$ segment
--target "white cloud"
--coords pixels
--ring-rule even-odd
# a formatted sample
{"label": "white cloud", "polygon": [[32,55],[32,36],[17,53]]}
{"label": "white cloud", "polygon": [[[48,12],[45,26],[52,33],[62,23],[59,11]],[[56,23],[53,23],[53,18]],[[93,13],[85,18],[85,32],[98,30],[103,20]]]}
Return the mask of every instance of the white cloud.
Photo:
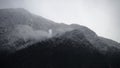
{"label": "white cloud", "polygon": [[25,40],[33,39],[36,40],[40,40],[44,38],[49,38],[50,37],[49,33],[43,30],[35,30],[31,27],[27,25],[17,25],[13,33],[11,33],[15,36],[20,37],[18,38],[23,38]]}

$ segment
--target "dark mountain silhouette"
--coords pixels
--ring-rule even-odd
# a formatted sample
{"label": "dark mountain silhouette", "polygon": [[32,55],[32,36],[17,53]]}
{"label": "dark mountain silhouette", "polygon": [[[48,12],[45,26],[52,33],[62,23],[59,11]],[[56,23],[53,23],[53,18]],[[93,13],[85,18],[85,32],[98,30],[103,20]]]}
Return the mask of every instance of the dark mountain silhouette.
{"label": "dark mountain silhouette", "polygon": [[[97,34],[90,29],[84,26],[79,25],[75,24],[68,25],[64,24],[59,24],[44,18],[40,16],[35,15],[29,12],[24,9],[19,9],[21,8],[17,9],[0,9],[0,45],[0,68],[9,68],[7,67],[14,68],[120,68],[119,63],[120,65],[120,44],[112,40],[97,36]],[[52,30],[52,35],[49,35],[49,30]]]}
{"label": "dark mountain silhouette", "polygon": [[[8,66],[14,68],[119,68],[120,56],[119,52],[120,53],[119,49],[114,51],[114,49],[113,51],[111,46],[111,48],[106,44],[103,45],[109,47],[107,48],[112,50],[106,50],[106,52],[104,55],[103,52],[98,48],[97,48],[87,40],[83,32],[79,30],[74,30],[72,31],[67,32],[60,36],[54,37],[50,39],[48,39],[44,41],[39,42],[30,46],[15,52],[15,53],[10,54],[5,58],[4,59],[2,65]],[[115,53],[110,53],[113,52]]]}

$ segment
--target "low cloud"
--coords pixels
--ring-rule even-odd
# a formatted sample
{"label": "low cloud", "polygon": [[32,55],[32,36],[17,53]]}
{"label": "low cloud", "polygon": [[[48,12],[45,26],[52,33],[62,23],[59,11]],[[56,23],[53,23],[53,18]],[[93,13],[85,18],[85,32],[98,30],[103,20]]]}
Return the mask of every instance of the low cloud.
{"label": "low cloud", "polygon": [[13,35],[17,37],[22,38],[25,40],[33,39],[34,40],[42,40],[42,39],[51,37],[51,34],[50,36],[49,32],[42,30],[36,30],[31,27],[32,26],[26,25],[17,25],[15,28],[14,33],[13,31]]}

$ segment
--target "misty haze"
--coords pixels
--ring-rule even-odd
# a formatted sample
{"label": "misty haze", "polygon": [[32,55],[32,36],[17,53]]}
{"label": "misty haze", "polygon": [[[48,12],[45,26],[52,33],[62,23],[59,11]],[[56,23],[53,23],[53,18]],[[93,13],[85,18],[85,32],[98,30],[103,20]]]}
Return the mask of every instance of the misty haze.
{"label": "misty haze", "polygon": [[0,68],[120,68],[120,38],[119,33],[120,35],[119,27],[120,23],[119,15],[119,9],[120,9],[119,5],[120,1],[116,0],[63,0],[0,0]]}

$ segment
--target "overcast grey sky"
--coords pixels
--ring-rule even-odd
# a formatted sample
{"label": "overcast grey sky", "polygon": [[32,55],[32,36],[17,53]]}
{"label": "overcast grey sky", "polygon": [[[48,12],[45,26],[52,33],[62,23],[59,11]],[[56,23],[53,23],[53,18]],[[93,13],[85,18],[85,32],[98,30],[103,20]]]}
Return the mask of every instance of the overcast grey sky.
{"label": "overcast grey sky", "polygon": [[18,8],[20,7],[25,8],[32,12],[33,13],[37,14],[44,17],[54,21],[56,22],[69,24],[74,23],[86,26],[93,30],[94,31],[99,35],[107,38],[111,38],[112,39],[120,42],[120,35],[119,37],[120,31],[120,22],[119,24],[120,20],[120,0],[0,0],[0,8]]}

